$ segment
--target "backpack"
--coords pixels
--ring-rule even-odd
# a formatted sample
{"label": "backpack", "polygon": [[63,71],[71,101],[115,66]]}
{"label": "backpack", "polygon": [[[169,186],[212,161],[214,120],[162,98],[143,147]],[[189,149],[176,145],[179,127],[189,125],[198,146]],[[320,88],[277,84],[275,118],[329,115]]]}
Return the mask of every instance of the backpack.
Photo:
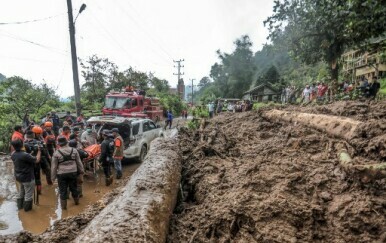
{"label": "backpack", "polygon": [[69,161],[73,161],[74,159],[72,158],[73,150],[75,149],[71,148],[71,153],[68,155],[64,155],[60,150],[56,150],[62,155],[63,159],[63,160],[58,162],[58,164],[59,164]]}

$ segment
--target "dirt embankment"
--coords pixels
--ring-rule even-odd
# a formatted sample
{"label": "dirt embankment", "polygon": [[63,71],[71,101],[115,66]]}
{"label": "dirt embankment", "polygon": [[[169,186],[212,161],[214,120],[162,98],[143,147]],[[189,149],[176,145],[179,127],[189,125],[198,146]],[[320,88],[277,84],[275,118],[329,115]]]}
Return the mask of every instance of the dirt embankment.
{"label": "dirt embankment", "polygon": [[[184,198],[180,200],[173,217],[167,242],[360,242],[386,242],[386,183],[385,179],[364,183],[350,176],[340,167],[335,144],[345,144],[354,159],[353,163],[378,163],[385,159],[378,146],[384,142],[379,141],[375,150],[370,148],[384,131],[381,124],[385,123],[386,109],[376,115],[382,119],[371,125],[377,125],[363,137],[357,138],[349,143],[343,139],[333,138],[319,131],[300,124],[282,121],[273,122],[265,119],[257,111],[239,114],[225,114],[210,121],[203,130],[192,132],[184,129],[180,133],[180,146],[183,159],[183,182]],[[320,108],[286,108],[286,110],[339,115],[334,107],[345,106],[336,103],[325,112],[318,111]],[[372,115],[362,116],[361,121],[368,125],[375,116],[374,111]],[[358,118],[361,114],[357,113],[346,117]]]}

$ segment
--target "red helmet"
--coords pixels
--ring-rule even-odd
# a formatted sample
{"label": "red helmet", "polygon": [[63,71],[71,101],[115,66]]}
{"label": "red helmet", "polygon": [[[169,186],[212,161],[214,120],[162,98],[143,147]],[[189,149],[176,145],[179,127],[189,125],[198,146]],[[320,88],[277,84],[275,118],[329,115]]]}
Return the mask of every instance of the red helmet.
{"label": "red helmet", "polygon": [[48,121],[44,123],[44,126],[47,127],[53,127],[53,123]]}
{"label": "red helmet", "polygon": [[35,126],[32,128],[32,132],[36,134],[42,134],[43,133],[43,129],[39,126]]}

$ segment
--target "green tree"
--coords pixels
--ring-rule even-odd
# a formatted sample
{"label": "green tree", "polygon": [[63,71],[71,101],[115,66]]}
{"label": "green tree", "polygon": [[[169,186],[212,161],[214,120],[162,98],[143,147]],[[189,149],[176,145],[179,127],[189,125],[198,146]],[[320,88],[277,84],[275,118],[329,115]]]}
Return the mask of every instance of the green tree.
{"label": "green tree", "polygon": [[11,137],[12,129],[16,124],[20,124],[26,114],[30,115],[31,119],[34,119],[39,122],[41,117],[46,112],[52,110],[60,105],[59,98],[54,92],[56,91],[44,84],[36,85],[31,83],[31,82],[20,77],[15,76],[7,79],[0,83],[0,149],[4,151],[8,149],[9,138]]}
{"label": "green tree", "polygon": [[339,0],[335,1],[331,0],[318,1],[310,0],[285,0],[283,1],[275,1],[275,5],[273,9],[274,14],[264,22],[269,27],[270,33],[269,38],[274,42],[285,40],[284,43],[289,46],[292,55],[307,64],[314,64],[322,60],[326,61],[329,65],[331,77],[332,81],[338,81],[339,65],[338,60],[344,51],[346,47],[359,46],[363,48],[369,39],[375,37],[382,35],[386,30],[386,10],[384,1],[378,0]]}
{"label": "green tree", "polygon": [[7,78],[2,74],[0,72],[0,82],[5,80]]}
{"label": "green tree", "polygon": [[211,83],[211,79],[209,77],[205,76],[206,77],[201,78],[201,80],[200,80],[198,85],[202,88],[205,87]]}
{"label": "green tree", "polygon": [[114,84],[118,77],[117,66],[106,58],[100,58],[95,55],[93,55],[85,62],[82,61],[80,64],[82,68],[82,76],[84,77],[85,81],[82,87],[82,95],[85,100],[92,103],[97,102],[102,103],[106,94],[106,90],[110,89],[110,83],[112,79]]}
{"label": "green tree", "polygon": [[0,91],[2,94],[0,98],[3,103],[0,113],[5,114],[13,114],[17,119],[22,120],[26,114],[34,114],[38,115],[40,111],[45,105],[49,105],[53,108],[59,104],[59,97],[55,93],[55,91],[46,84],[42,84],[38,85],[32,84],[31,82],[20,77],[15,76],[7,79],[0,84]]}
{"label": "green tree", "polygon": [[219,50],[217,52],[220,62],[213,65],[210,72],[210,76],[214,81],[214,83],[220,91],[223,97],[236,98],[241,98],[244,92],[249,89],[256,71],[256,67],[253,60],[253,54],[251,49],[252,43],[249,38],[249,36],[245,35],[235,41],[234,43],[236,47],[233,53],[229,54],[223,53]]}
{"label": "green tree", "polygon": [[165,93],[169,92],[169,88],[170,88],[169,84],[167,80],[162,80],[156,77],[153,77],[150,81],[151,85],[155,90],[157,92],[161,93]]}
{"label": "green tree", "polygon": [[262,76],[258,78],[256,85],[259,85],[264,83],[268,83],[275,84],[280,82],[280,75],[277,69],[274,65],[271,65],[271,66]]}

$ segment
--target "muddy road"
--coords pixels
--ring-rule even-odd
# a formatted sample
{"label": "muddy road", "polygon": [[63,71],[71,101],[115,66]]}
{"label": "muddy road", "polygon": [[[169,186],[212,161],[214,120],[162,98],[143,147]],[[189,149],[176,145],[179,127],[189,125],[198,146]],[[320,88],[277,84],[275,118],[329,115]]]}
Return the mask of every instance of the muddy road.
{"label": "muddy road", "polygon": [[[121,185],[120,180],[114,180],[114,184],[109,188],[104,185],[103,173],[100,172],[97,177],[90,175],[84,177],[83,191],[83,195],[78,206],[74,205],[72,198],[69,201],[67,210],[62,211],[58,204],[58,190],[56,182],[53,186],[48,186],[43,175],[42,179],[43,186],[42,193],[39,197],[39,205],[34,205],[33,210],[29,212],[25,212],[22,210],[18,211],[15,203],[17,191],[13,175],[13,164],[8,157],[4,156],[0,158],[0,204],[0,235],[4,235],[16,233],[25,230],[35,234],[40,234],[59,220],[65,218],[76,215],[82,212],[90,205],[101,199],[107,193],[113,189]],[[128,161],[123,168],[124,178],[128,178],[140,165],[132,161]]]}
{"label": "muddy road", "polygon": [[[181,130],[179,135],[183,169],[182,176],[182,184],[183,196],[179,200],[170,225],[168,242],[351,242],[386,242],[386,179],[381,177],[371,181],[362,179],[341,166],[338,156],[337,144],[346,147],[355,165],[366,164],[380,164],[385,161],[386,109],[382,109],[386,104],[364,104],[360,102],[338,102],[332,105],[309,107],[280,107],[281,110],[327,115],[326,119],[338,127],[340,123],[332,116],[347,117],[363,122],[358,133],[349,140],[329,135],[325,132],[289,119],[283,121],[279,116],[272,119],[265,119],[260,111],[234,114],[224,114],[211,120],[197,131]],[[349,125],[342,128],[348,129]]]}

